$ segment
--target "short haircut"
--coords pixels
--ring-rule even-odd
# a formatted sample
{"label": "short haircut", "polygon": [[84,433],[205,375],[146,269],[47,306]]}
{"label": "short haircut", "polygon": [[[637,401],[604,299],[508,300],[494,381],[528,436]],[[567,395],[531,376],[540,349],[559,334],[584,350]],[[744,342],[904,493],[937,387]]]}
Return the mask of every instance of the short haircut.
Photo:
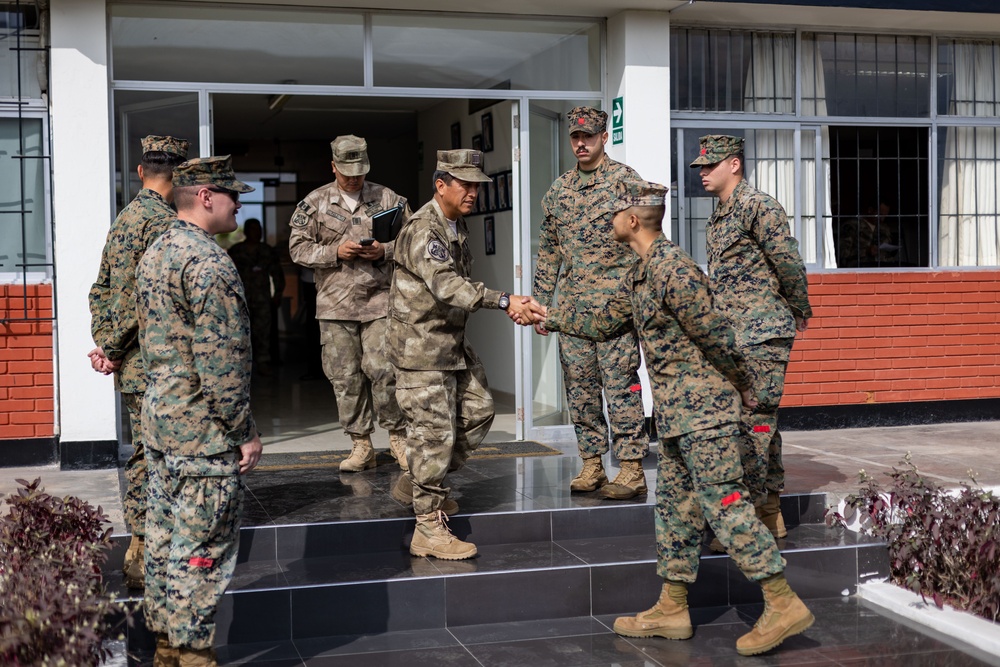
{"label": "short haircut", "polygon": [[437,180],[443,180],[447,186],[457,179],[448,172],[443,170],[435,170],[432,176],[432,185],[436,190],[436,184]]}
{"label": "short haircut", "polygon": [[244,223],[244,231],[249,227],[257,227],[258,229],[262,229],[262,225],[259,219],[253,218],[248,218]]}
{"label": "short haircut", "polygon": [[740,167],[739,169],[740,173],[743,173],[745,169],[745,160],[743,151],[730,156],[731,157],[736,157],[739,161]]}
{"label": "short haircut", "polygon": [[154,177],[168,178],[172,176],[173,168],[185,161],[185,159],[175,154],[162,151],[150,151],[143,154],[141,161],[142,166],[145,174]]}
{"label": "short haircut", "polygon": [[666,209],[665,204],[642,206],[635,206],[633,208],[642,228],[648,230],[662,230],[662,223]]}
{"label": "short haircut", "polygon": [[209,186],[205,185],[192,185],[188,186],[173,187],[173,194],[175,205],[178,210],[190,208],[196,199],[198,191]]}

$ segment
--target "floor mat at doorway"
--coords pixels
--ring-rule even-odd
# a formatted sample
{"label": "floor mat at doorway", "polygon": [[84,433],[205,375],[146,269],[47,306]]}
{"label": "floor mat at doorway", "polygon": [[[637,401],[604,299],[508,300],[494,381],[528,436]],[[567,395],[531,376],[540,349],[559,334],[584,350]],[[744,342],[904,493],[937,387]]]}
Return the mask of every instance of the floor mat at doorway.
{"label": "floor mat at doorway", "polygon": [[[266,448],[256,470],[284,470],[339,467],[340,462],[350,455],[350,450],[278,453],[267,454]],[[470,456],[474,459],[487,459],[560,455],[560,451],[536,441],[527,440],[525,441],[491,442],[481,444]],[[376,461],[379,466],[395,462],[386,450],[377,450]]]}

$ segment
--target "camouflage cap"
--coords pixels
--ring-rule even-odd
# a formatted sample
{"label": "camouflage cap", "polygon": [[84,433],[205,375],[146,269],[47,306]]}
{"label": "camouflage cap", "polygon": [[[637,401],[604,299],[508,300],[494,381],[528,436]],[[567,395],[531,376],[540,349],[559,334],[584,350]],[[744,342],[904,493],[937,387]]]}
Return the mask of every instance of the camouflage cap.
{"label": "camouflage cap", "polygon": [[635,206],[641,207],[654,206],[661,206],[665,204],[668,187],[660,184],[641,180],[628,180],[617,183],[615,192],[616,198],[614,206],[616,211],[622,211]]}
{"label": "camouflage cap", "polygon": [[689,164],[691,168],[716,164],[731,156],[743,153],[744,147],[744,138],[727,135],[708,135],[700,137],[700,147],[699,156]]}
{"label": "camouflage cap", "polygon": [[583,106],[577,106],[567,113],[569,134],[580,131],[590,134],[598,134],[605,131],[608,117],[607,113],[593,107]]}
{"label": "camouflage cap", "polygon": [[187,140],[179,139],[170,136],[148,135],[141,140],[143,154],[156,151],[176,155],[183,159],[187,158],[189,147],[189,143]]}
{"label": "camouflage cap", "polygon": [[364,139],[353,135],[344,135],[336,137],[331,143],[334,166],[338,172],[345,176],[353,177],[366,175],[370,169],[370,165],[367,154],[367,144]]}
{"label": "camouflage cap", "polygon": [[254,188],[236,179],[231,163],[231,155],[191,159],[174,168],[172,182],[174,187],[181,187],[199,185],[211,185],[234,192],[243,193],[254,191]]}
{"label": "camouflage cap", "polygon": [[469,149],[460,149],[456,150],[438,150],[436,170],[446,172],[460,180],[468,182],[489,182],[493,181],[481,170],[483,166],[483,153],[477,150]]}

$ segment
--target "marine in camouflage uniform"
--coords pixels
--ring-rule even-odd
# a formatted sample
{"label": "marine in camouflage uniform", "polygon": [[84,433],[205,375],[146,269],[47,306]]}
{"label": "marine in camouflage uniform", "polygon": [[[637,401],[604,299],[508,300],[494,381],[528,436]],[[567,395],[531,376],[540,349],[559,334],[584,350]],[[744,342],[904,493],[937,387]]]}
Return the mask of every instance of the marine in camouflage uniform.
{"label": "marine in camouflage uniform", "polygon": [[174,181],[179,220],[152,245],[139,264],[137,279],[142,347],[149,378],[143,413],[150,470],[147,528],[145,618],[148,628],[158,634],[158,658],[169,659],[170,651],[181,656],[181,664],[214,665],[214,614],[235,569],[245,486],[239,473],[248,471],[259,459],[261,448],[250,406],[251,351],[250,324],[242,282],[231,259],[214,241],[214,234],[236,230],[237,193],[253,191],[234,177],[229,156],[191,160],[175,168]]}
{"label": "marine in camouflage uniform", "polygon": [[[472,255],[468,245],[468,228],[463,216],[471,211],[478,193],[478,183],[491,180],[479,169],[483,159],[480,150],[438,151],[434,198],[417,211],[404,225],[396,241],[394,258],[397,264],[389,296],[389,319],[386,346],[387,356],[397,369],[396,396],[410,423],[407,457],[410,471],[397,484],[404,498],[409,490],[418,523],[410,547],[411,555],[454,559],[470,558],[477,553],[475,545],[454,538],[443,521],[449,488],[444,486],[446,473],[459,469],[488,433],[494,418],[494,403],[482,364],[466,337],[466,324],[471,313],[482,308],[505,309],[521,299],[471,281]],[[394,489],[393,496],[400,500],[400,493]]]}
{"label": "marine in camouflage uniform", "polygon": [[667,187],[635,180],[623,184],[611,205],[619,211],[614,220],[614,237],[626,243],[641,257],[606,303],[595,309],[567,302],[547,311],[544,328],[604,341],[635,329],[642,343],[651,382],[660,444],[656,489],[657,572],[665,581],[660,600],[652,610],[616,620],[614,631],[627,636],[685,639],[693,634],[686,601],[687,586],[696,580],[700,558],[703,526],[707,520],[741,571],[751,580],[762,582],[768,604],[792,609],[786,618],[798,618],[776,635],[766,612],[757,628],[737,644],[741,653],[752,654],[766,651],[812,623],[812,616],[784,581],[782,560],[774,539],[757,518],[742,478],[739,449],[738,392],[749,402],[751,378],[728,323],[714,311],[707,278],[690,256],[664,237],[660,229]]}
{"label": "marine in camouflage uniform", "polygon": [[758,406],[744,409],[741,418],[745,479],[762,519],[776,537],[784,537],[787,533],[781,516],[779,494],[784,490],[784,471],[781,454],[781,437],[777,427],[778,408],[782,397],[785,373],[797,328],[804,331],[812,314],[808,298],[806,271],[795,239],[791,236],[784,209],[776,200],[750,186],[743,178],[743,138],[723,135],[708,135],[701,138],[700,154],[690,165],[699,169],[707,189],[721,199],[707,225],[708,264],[710,281],[716,308],[734,327],[737,344],[748,361]]}
{"label": "marine in camouflage uniform", "polygon": [[[557,290],[559,300],[584,309],[600,307],[615,290],[634,260],[629,250],[611,239],[611,194],[615,185],[625,179],[638,179],[638,173],[604,155],[607,114],[591,107],[575,107],[568,115],[572,144],[581,164],[557,178],[541,201],[545,216],[540,229],[538,258],[532,294],[542,305],[550,305]],[[646,491],[640,462],[648,452],[648,438],[644,428],[644,414],[638,374],[641,359],[635,333],[629,331],[614,339],[597,342],[569,336],[560,336],[559,351],[569,407],[584,468],[571,485],[573,491],[592,491],[608,483],[600,461],[609,448],[609,430],[615,456],[624,463],[621,475],[601,494],[610,498],[628,499]],[[602,390],[611,424],[605,419]]]}
{"label": "marine in camouflage uniform", "polygon": [[135,270],[144,252],[169,226],[177,216],[172,204],[171,169],[186,158],[189,146],[187,141],[167,136],[149,135],[142,140],[143,158],[137,172],[144,185],[136,196],[118,215],[110,228],[103,251],[98,276],[89,293],[92,335],[100,354],[110,361],[120,364],[114,372],[115,387],[120,393],[129,418],[133,451],[124,468],[126,486],[123,498],[123,514],[132,536],[124,565],[127,585],[132,588],[141,588],[144,580],[142,547],[145,531],[147,484],[148,477],[141,417],[141,408],[146,387],[146,372],[141,358],[135,294]]}
{"label": "marine in camouflage uniform", "polygon": [[[254,367],[264,375],[268,375],[271,361],[271,335],[275,312],[274,307],[280,300],[285,287],[285,277],[277,251],[261,239],[262,231],[259,220],[251,218],[244,223],[245,240],[232,246],[228,252],[242,280],[250,316]],[[272,280],[274,291],[272,295]]]}
{"label": "marine in camouflage uniform", "polygon": [[316,316],[320,324],[324,373],[333,385],[342,427],[353,439],[352,455],[340,465],[342,471],[354,472],[375,466],[375,455],[370,438],[376,414],[380,426],[390,432],[390,444],[393,455],[404,465],[406,422],[396,400],[394,372],[384,353],[389,290],[393,272],[394,240],[361,246],[360,240],[374,237],[372,217],[398,207],[401,221],[412,215],[407,201],[387,187],[367,181],[365,177],[370,168],[365,140],[351,135],[338,137],[331,143],[335,181],[313,191],[299,204],[291,219],[289,246],[291,257],[296,264],[314,270],[317,295]]}

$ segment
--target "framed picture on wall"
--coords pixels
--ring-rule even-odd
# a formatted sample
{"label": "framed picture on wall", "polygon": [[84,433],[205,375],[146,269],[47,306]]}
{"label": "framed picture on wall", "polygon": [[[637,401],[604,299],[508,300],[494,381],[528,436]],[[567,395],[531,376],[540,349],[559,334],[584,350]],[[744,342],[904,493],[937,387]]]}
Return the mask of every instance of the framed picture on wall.
{"label": "framed picture on wall", "polygon": [[456,122],[451,125],[451,146],[452,150],[461,148],[461,126],[460,122]]}
{"label": "framed picture on wall", "polygon": [[492,113],[488,112],[482,115],[481,124],[482,122],[482,152],[489,152],[493,150],[493,132]]}
{"label": "framed picture on wall", "polygon": [[508,189],[507,173],[502,173],[495,176],[495,180],[497,192],[497,206],[498,210],[504,210],[510,207]]}
{"label": "framed picture on wall", "polygon": [[495,238],[495,222],[493,216],[485,216],[484,221],[485,255],[494,255],[496,251]]}
{"label": "framed picture on wall", "polygon": [[481,134],[477,134],[472,137],[472,148],[475,150],[482,150],[483,141],[483,137]]}

